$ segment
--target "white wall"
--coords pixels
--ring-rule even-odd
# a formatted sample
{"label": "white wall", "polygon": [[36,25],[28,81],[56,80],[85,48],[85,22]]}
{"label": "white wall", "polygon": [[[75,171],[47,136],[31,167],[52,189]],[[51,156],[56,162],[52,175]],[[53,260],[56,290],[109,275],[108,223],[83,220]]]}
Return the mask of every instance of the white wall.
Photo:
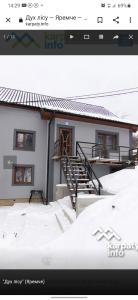
{"label": "white wall", "polygon": [[[96,142],[95,138],[96,130],[100,130],[109,131],[117,133],[119,133],[119,145],[122,146],[129,146],[129,131],[128,129],[113,127],[114,126],[101,125],[89,123],[87,123],[69,120],[56,119],[55,126],[60,125],[58,124],[69,126],[74,126],[75,128],[75,141],[84,141],[94,143]],[[55,130],[55,140],[57,140],[58,139],[57,134],[57,130]]]}
{"label": "white wall", "polygon": [[[29,197],[30,189],[42,189],[45,193],[46,189],[47,153],[47,146],[48,130],[47,121],[42,120],[39,112],[24,109],[12,108],[1,106],[0,109],[0,176],[0,199],[5,199],[24,198]],[[74,126],[74,141],[84,141],[91,142],[95,143],[95,134],[96,130],[105,130],[119,133],[119,145],[129,146],[129,130],[107,126],[85,123],[74,121],[55,119],[55,135],[53,139],[55,142],[57,138],[57,125]],[[3,167],[3,157],[6,155],[17,155],[17,164],[29,164],[35,166],[34,181],[34,186],[12,186],[12,170],[5,170]],[[14,129],[20,129],[36,131],[36,145],[35,152],[31,151],[21,151],[13,150],[13,145]],[[59,183],[60,177],[60,172],[59,165],[57,162],[54,167],[54,186]]]}
{"label": "white wall", "polygon": [[[129,146],[129,130],[127,129],[119,128],[110,126],[87,123],[69,120],[57,119],[55,121],[55,138],[54,136],[55,142],[58,138],[58,128],[56,128],[60,125],[74,127],[74,143],[75,141],[74,149],[75,150],[76,140],[77,141],[81,141],[93,143],[96,143],[96,130],[100,130],[109,131],[117,133],[119,133],[119,145],[126,146],[130,147]],[[60,184],[60,166],[59,162],[54,162],[54,183],[53,190],[54,197],[55,199],[56,188],[55,190],[56,184]],[[109,174],[110,170],[109,166],[105,166],[101,165],[103,166],[95,166],[94,168],[97,175],[99,177]],[[126,153],[123,153],[123,150],[121,155],[126,155]],[[118,154],[114,154],[116,155],[116,159],[118,159]],[[63,183],[64,181],[64,175],[63,177]],[[75,154],[75,151],[74,150],[74,154]]]}
{"label": "white wall", "polygon": [[[47,123],[45,120],[41,120],[41,117],[39,112],[23,109],[4,107],[1,106],[0,109],[0,199],[5,199],[24,198],[29,197],[29,193],[31,189],[42,189],[44,192],[46,188],[46,167],[47,159],[46,161],[47,147]],[[5,170],[3,167],[3,159],[4,155],[17,155],[17,164],[29,164],[35,166],[34,179],[34,186],[12,186],[12,170]],[[14,129],[20,129],[36,131],[36,144],[35,151],[23,151],[13,150],[13,145]]]}

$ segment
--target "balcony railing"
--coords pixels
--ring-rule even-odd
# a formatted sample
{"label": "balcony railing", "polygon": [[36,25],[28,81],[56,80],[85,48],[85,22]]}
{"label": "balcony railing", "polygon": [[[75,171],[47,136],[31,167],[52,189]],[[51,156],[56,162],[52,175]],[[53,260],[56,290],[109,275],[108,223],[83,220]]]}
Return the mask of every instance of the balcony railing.
{"label": "balcony railing", "polygon": [[131,161],[135,161],[135,157],[138,157],[138,148],[132,149],[130,147],[124,146],[120,146],[106,145],[87,142],[81,141],[77,142],[76,143],[76,148],[78,143],[80,144],[82,149],[89,160],[103,160],[107,159],[115,161],[122,162],[130,160]]}
{"label": "balcony railing", "polygon": [[[79,144],[84,153],[88,160],[104,160],[108,159],[108,160],[120,162],[131,161],[138,161],[138,148],[132,148],[125,146],[120,146],[106,145],[87,142],[81,141],[77,141],[76,144],[76,152],[77,150],[77,144]],[[68,145],[67,148],[65,146],[62,150],[62,147],[59,139],[55,142],[54,149],[54,156],[56,156],[60,157],[64,155],[66,155],[65,154],[63,150],[64,149],[66,148],[67,154],[69,155],[72,145]]]}

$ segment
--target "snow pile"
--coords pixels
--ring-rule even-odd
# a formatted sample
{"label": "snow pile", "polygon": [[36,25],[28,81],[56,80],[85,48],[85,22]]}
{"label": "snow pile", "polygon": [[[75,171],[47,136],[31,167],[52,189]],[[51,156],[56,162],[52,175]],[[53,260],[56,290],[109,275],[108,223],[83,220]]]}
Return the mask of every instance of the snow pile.
{"label": "snow pile", "polygon": [[54,240],[61,236],[65,231],[69,229],[73,222],[75,221],[76,217],[75,211],[70,207],[69,196],[59,201],[46,206],[36,203],[18,203],[13,206],[9,207],[0,207],[0,268],[15,268],[21,265],[24,269],[24,266],[29,268],[31,263],[30,259],[31,253],[33,256],[33,251],[39,253],[42,248],[50,243]]}
{"label": "snow pile", "polygon": [[125,189],[134,185],[134,187],[137,186],[138,174],[138,166],[134,167],[136,168],[127,168],[109,175],[104,176],[100,178],[100,180],[103,186],[103,191],[113,194],[116,194]]}
{"label": "snow pile", "polygon": [[[138,167],[135,169],[126,169],[104,177],[101,180],[103,185],[112,192],[116,192],[116,195],[110,196],[106,199],[102,199],[86,208],[75,221],[74,211],[70,207],[70,203],[69,199],[63,199],[46,207],[32,204],[31,205],[17,204],[11,208],[0,208],[0,233],[4,232],[8,234],[7,238],[0,237],[0,268],[19,268],[62,269],[110,269],[115,268],[134,269],[138,269],[138,187],[137,183],[138,173]],[[55,213],[58,217],[59,225],[55,217]],[[61,226],[65,230],[61,232]],[[18,233],[16,237],[13,233]]]}
{"label": "snow pile", "polygon": [[[51,268],[77,268],[81,269],[108,268],[138,268],[138,217],[138,187],[130,187],[114,196],[108,198],[108,199],[99,201],[86,208],[84,212],[80,215],[68,232],[67,232],[51,245],[49,251],[49,256],[55,248],[56,250],[51,262]],[[121,237],[121,242],[120,242],[114,238],[110,241],[117,246],[120,243],[127,244],[127,247],[136,244],[137,250],[126,250],[123,257],[109,257],[108,254],[107,244],[108,244],[107,240],[104,238],[98,241],[98,233],[95,235],[92,234],[99,228],[105,230],[110,228]]]}

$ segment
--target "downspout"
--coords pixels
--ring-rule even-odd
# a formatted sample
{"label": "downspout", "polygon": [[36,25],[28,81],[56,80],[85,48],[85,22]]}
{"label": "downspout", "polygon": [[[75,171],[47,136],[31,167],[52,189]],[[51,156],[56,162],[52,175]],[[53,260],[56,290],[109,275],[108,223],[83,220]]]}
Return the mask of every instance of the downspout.
{"label": "downspout", "polygon": [[48,148],[47,163],[47,178],[46,193],[46,205],[48,205],[49,201],[48,197],[49,191],[49,178],[50,180],[49,176],[49,172],[50,158],[50,129],[52,121],[54,118],[54,116],[55,112],[53,113],[48,125]]}

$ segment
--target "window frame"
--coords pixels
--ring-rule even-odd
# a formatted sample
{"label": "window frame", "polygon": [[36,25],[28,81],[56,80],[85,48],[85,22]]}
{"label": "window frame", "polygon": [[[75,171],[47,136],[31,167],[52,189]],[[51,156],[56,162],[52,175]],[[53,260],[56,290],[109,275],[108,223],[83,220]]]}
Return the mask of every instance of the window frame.
{"label": "window frame", "polygon": [[[12,185],[15,186],[34,186],[34,167],[35,169],[34,165],[26,164],[14,164],[12,170]],[[15,177],[16,179],[15,175],[16,177],[16,168],[25,168],[23,169],[27,168],[31,168],[32,169],[31,176],[31,182],[28,183],[24,182],[16,182]],[[25,169],[24,172],[25,174]]]}
{"label": "window frame", "polygon": [[116,149],[110,149],[109,152],[113,153],[111,152],[118,153],[119,151],[119,132],[115,132],[103,130],[96,130],[96,144],[98,144],[98,134],[109,136],[116,136]]}
{"label": "window frame", "polygon": [[[14,133],[13,144],[13,150],[24,151],[30,151],[34,152],[35,151],[36,143],[36,131],[29,130],[19,129],[14,129]],[[18,147],[16,143],[17,139],[17,135],[18,133],[25,134],[32,134],[33,136],[33,138],[32,147],[26,147],[22,148]]]}

